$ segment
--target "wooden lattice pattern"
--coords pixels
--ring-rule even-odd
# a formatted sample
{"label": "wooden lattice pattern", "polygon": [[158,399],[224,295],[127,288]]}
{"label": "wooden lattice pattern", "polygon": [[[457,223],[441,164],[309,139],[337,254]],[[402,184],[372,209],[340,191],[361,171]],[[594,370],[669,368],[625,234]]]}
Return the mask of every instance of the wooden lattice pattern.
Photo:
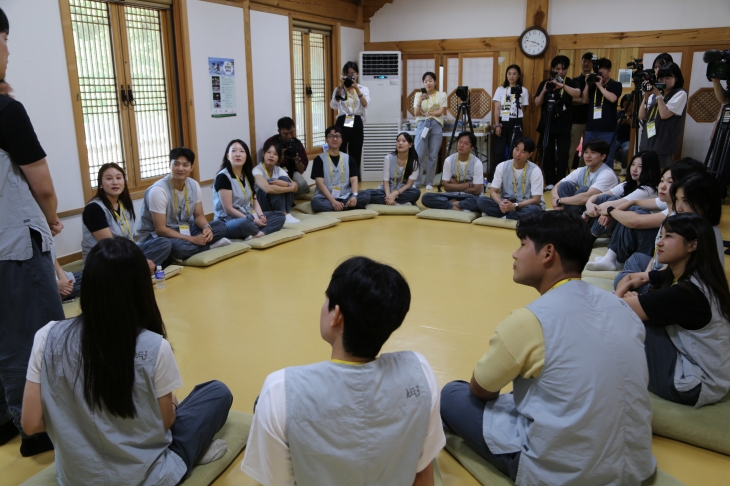
{"label": "wooden lattice pattern", "polygon": [[420,89],[414,89],[407,98],[407,110],[411,115],[415,117],[416,115],[415,116],[413,105],[414,105],[415,97],[420,93]]}
{"label": "wooden lattice pattern", "polygon": [[[470,90],[469,95],[471,107],[471,118],[475,120],[481,119],[487,116],[490,112],[492,108],[492,99],[489,93],[485,90],[481,88],[475,88]],[[452,116],[456,117],[458,108],[461,102],[454,89],[448,96],[448,109]]]}
{"label": "wooden lattice pattern", "polygon": [[698,123],[713,123],[717,118],[721,106],[716,97],[712,88],[701,88],[690,97],[688,101],[688,106],[687,113]]}

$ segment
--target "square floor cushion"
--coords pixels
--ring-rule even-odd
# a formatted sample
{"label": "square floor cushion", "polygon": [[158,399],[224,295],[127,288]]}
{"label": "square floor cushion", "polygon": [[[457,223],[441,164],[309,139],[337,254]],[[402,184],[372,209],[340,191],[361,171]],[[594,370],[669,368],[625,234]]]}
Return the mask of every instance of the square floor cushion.
{"label": "square floor cushion", "polygon": [[311,201],[311,200],[315,194],[315,186],[310,186],[308,192],[303,194],[297,195],[295,196],[295,200],[300,200]]}
{"label": "square floor cushion", "polygon": [[79,260],[74,261],[62,266],[63,270],[68,272],[72,272],[73,273],[82,271],[83,264],[83,260],[79,259]]}
{"label": "square floor cushion", "polygon": [[609,292],[614,292],[613,281],[608,279],[602,278],[589,277],[583,276],[582,279],[585,282],[600,288]]}
{"label": "square floor cushion", "polygon": [[292,212],[292,216],[300,220],[298,223],[285,223],[284,228],[300,231],[305,234],[334,226],[340,223],[339,219],[333,218],[324,214],[310,214],[299,212]]}
{"label": "square floor cushion", "polygon": [[206,267],[240,254],[244,253],[252,248],[247,243],[236,242],[229,245],[205,251],[192,256],[182,262],[181,265],[185,266],[200,267]]}
{"label": "square floor cushion", "polygon": [[[340,211],[336,211],[316,213],[318,215],[325,215],[329,217],[335,218],[342,222],[374,218],[379,213],[366,209],[353,209],[355,210]],[[311,202],[304,202],[306,203],[301,203],[295,206],[294,209],[305,214],[315,214],[311,206]]]}
{"label": "square floor cushion", "polygon": [[[502,473],[485,459],[478,454],[459,437],[448,431],[445,431],[447,441],[446,446],[447,451],[452,454],[459,463],[482,485],[497,486],[513,486],[516,484],[510,478]],[[644,486],[682,486],[682,483],[670,475],[658,469],[657,469],[653,475],[641,484]]]}
{"label": "square floor cushion", "polygon": [[[230,411],[226,422],[219,432],[215,435],[214,439],[224,439],[227,444],[227,451],[221,459],[208,464],[194,467],[192,473],[182,484],[189,486],[206,486],[211,484],[219,475],[223,473],[245,447],[254,415],[237,411]],[[58,482],[55,473],[55,463],[24,482],[21,486],[57,486]]]}
{"label": "square floor cushion", "polygon": [[725,454],[730,456],[730,393],[719,402],[696,409],[692,407],[671,402],[650,393],[653,406],[652,433]]}
{"label": "square floor cushion", "polygon": [[599,271],[583,270],[582,275],[583,278],[589,277],[590,278],[596,278],[609,280],[613,282],[615,278],[619,273],[618,271]]}
{"label": "square floor cushion", "polygon": [[421,210],[418,206],[412,205],[397,205],[375,204],[370,204],[366,206],[366,209],[374,211],[381,215],[417,215]]}
{"label": "square floor cushion", "polygon": [[427,209],[417,214],[417,218],[436,220],[465,223],[471,223],[477,218],[477,214],[474,212],[469,212],[453,210],[431,209]]}
{"label": "square floor cushion", "polygon": [[474,220],[471,224],[486,226],[509,229],[516,229],[517,225],[517,220],[513,220],[493,217],[489,216],[483,216]]}
{"label": "square floor cushion", "polygon": [[[268,248],[300,238],[304,236],[303,232],[292,229],[282,229],[276,232],[257,238],[253,238],[245,242],[250,248],[260,250]],[[231,240],[238,243],[244,240]]]}

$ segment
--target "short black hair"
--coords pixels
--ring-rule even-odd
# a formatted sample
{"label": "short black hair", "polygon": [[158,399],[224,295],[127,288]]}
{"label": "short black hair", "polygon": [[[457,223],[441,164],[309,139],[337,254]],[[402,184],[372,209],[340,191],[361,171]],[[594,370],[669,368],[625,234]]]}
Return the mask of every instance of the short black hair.
{"label": "short black hair", "polygon": [[570,65],[570,60],[567,56],[563,55],[559,55],[555,57],[554,57],[551,62],[551,68],[554,68],[559,64],[563,65],[564,69],[568,69]]}
{"label": "short black hair", "polygon": [[178,157],[183,156],[193,165],[195,161],[195,156],[194,152],[190,149],[186,147],[181,147],[177,148],[174,148],[170,151],[169,158],[170,161],[176,160]]}
{"label": "short black hair", "polygon": [[683,88],[684,84],[684,79],[680,67],[674,62],[669,61],[661,66],[657,73],[657,78],[670,77],[670,76],[675,78],[675,81],[673,89],[679,89]]}
{"label": "short black hair", "polygon": [[719,225],[722,213],[722,201],[720,185],[717,179],[713,176],[705,172],[696,172],[688,175],[671,185],[670,192],[671,197],[675,211],[677,206],[676,193],[679,188],[683,189],[684,196],[687,200],[694,213],[698,214],[703,217],[713,226]]}
{"label": "short black hair", "polygon": [[326,137],[332,132],[338,133],[338,134],[342,135],[342,131],[340,126],[334,125],[330,126],[325,129],[325,137]]}
{"label": "short black hair", "polygon": [[284,129],[286,130],[295,127],[295,123],[293,119],[290,117],[282,117],[277,121],[277,125],[278,129]]}
{"label": "short black hair", "polygon": [[330,311],[339,306],[344,319],[343,346],[346,352],[356,357],[370,359],[375,358],[389,337],[402,323],[410,307],[411,297],[410,288],[404,277],[394,268],[362,256],[348,258],[336,268],[326,291]]}
{"label": "short black hair", "polygon": [[525,136],[518,138],[514,142],[514,148],[522,142],[524,150],[531,153],[535,150],[536,146],[535,141],[530,137]]}
{"label": "short black hair", "polygon": [[422,82],[425,81],[426,77],[429,76],[435,81],[437,81],[437,77],[436,77],[435,73],[428,71],[429,72],[425,72],[422,77]]}
{"label": "short black hair", "polygon": [[592,59],[594,55],[592,52],[588,52],[584,53],[581,59],[583,60],[588,59]]}
{"label": "short black hair", "polygon": [[673,58],[670,54],[665,52],[658,55],[654,60],[652,64],[652,68],[655,68],[658,63],[659,67],[660,67],[664,65],[669,62],[673,62]]}
{"label": "short black hair", "polygon": [[457,142],[463,137],[468,137],[472,147],[475,147],[477,142],[476,137],[472,132],[467,131],[463,131],[458,134],[457,138]]}
{"label": "short black hair", "polygon": [[349,69],[353,69],[359,76],[359,68],[357,63],[353,61],[349,61],[344,64],[342,71],[342,75],[348,76],[347,75]]}
{"label": "short black hair", "polygon": [[595,140],[588,142],[584,145],[583,150],[589,149],[594,152],[597,152],[603,155],[608,155],[610,152],[610,148],[609,144],[601,140]]}
{"label": "short black hair", "polygon": [[0,7],[0,33],[10,34],[9,33],[9,21],[6,15],[2,9]]}
{"label": "short black hair", "polygon": [[605,58],[601,58],[597,61],[599,69],[601,68],[605,68],[606,69],[611,70],[612,66],[612,62],[609,59]]}
{"label": "short black hair", "polygon": [[594,241],[589,228],[576,213],[565,211],[539,211],[527,215],[520,219],[517,225],[516,233],[519,240],[530,239],[534,244],[535,250],[539,252],[546,244],[552,244],[560,257],[562,265],[564,271],[581,273],[589,260]]}

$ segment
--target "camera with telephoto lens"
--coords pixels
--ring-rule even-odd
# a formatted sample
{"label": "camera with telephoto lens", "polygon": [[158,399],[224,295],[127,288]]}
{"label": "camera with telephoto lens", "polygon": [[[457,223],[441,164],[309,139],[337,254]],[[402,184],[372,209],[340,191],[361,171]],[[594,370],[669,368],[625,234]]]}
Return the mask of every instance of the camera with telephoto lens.
{"label": "camera with telephoto lens", "polygon": [[716,49],[712,49],[705,52],[703,56],[703,61],[708,64],[706,74],[708,80],[715,79],[726,81],[730,80],[730,49],[724,51],[720,51]]}
{"label": "camera with telephoto lens", "polygon": [[295,138],[291,138],[286,141],[283,152],[284,157],[291,159],[295,158],[298,154],[298,144],[299,140]]}
{"label": "camera with telephoto lens", "polygon": [[656,74],[653,69],[644,69],[643,59],[632,58],[633,61],[627,63],[627,68],[632,69],[632,78],[636,87],[640,86],[643,91],[650,92],[655,87],[660,90],[666,89],[666,83],[658,83]]}
{"label": "camera with telephoto lens", "polygon": [[598,80],[599,65],[597,56],[595,54],[592,58],[592,68],[593,72],[586,77],[586,82],[590,85],[594,85]]}
{"label": "camera with telephoto lens", "polygon": [[343,80],[343,83],[346,88],[349,88],[353,86],[354,82],[353,78],[349,76],[345,76]]}

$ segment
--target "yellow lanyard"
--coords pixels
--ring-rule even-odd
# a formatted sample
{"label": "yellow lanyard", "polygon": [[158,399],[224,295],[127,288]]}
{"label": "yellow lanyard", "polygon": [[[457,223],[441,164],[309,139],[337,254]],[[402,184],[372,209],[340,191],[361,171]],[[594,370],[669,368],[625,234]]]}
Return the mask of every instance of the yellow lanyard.
{"label": "yellow lanyard", "polygon": [[[591,173],[590,169],[588,167],[584,168],[586,169],[585,176],[584,174],[583,186],[585,186],[588,184],[590,175]],[[598,170],[597,172],[596,170],[596,178],[597,176]]]}
{"label": "yellow lanyard", "polygon": [[653,108],[649,115],[649,122],[653,122],[655,119],[657,114],[658,108],[658,99],[657,102]]}
{"label": "yellow lanyard", "polygon": [[236,175],[234,174],[243,192],[245,201],[250,201],[250,197],[249,197],[246,189],[247,183],[247,181],[242,182],[240,178]]}
{"label": "yellow lanyard", "polygon": [[[460,161],[457,154],[457,158],[455,162],[455,170],[457,182],[461,182],[460,175]],[[464,170],[463,175],[465,181],[466,179],[467,169],[468,169],[470,158],[466,161],[464,168]]]}
{"label": "yellow lanyard", "polygon": [[122,236],[125,236],[125,229],[129,239],[134,239],[133,233],[125,212],[123,204],[119,201],[119,213],[123,216],[121,216],[114,211],[112,211],[115,217],[119,223],[122,230]]}
{"label": "yellow lanyard", "polygon": [[550,290],[552,290],[570,281],[575,280],[581,280],[581,278],[567,278],[558,282],[549,289]]}
{"label": "yellow lanyard", "polygon": [[597,105],[596,101],[598,90],[599,92],[598,86],[596,86],[596,88],[594,92],[594,101],[593,105],[598,107],[602,106],[602,102],[601,105]]}
{"label": "yellow lanyard", "polygon": [[266,166],[267,165],[263,164],[263,169],[266,175],[267,175],[267,179],[271,179],[273,178],[273,174],[274,170],[273,167],[270,175],[267,169],[266,170]]}
{"label": "yellow lanyard", "polygon": [[[334,177],[334,165],[330,156],[329,152],[327,152],[327,155],[329,163],[330,175],[330,179],[333,185],[335,184]],[[344,162],[344,157],[340,156],[340,161],[341,183],[341,189],[345,184],[345,171],[343,166]]]}
{"label": "yellow lanyard", "polygon": [[[351,113],[350,114],[354,116],[355,115],[354,110],[355,112],[356,101],[357,97],[353,95],[350,95],[349,91],[346,91],[347,96],[346,103],[346,108],[350,108],[349,109]],[[352,105],[348,102],[352,99]]]}
{"label": "yellow lanyard", "polygon": [[[188,185],[184,184],[184,193],[186,212],[187,218],[185,218],[185,222],[186,221],[190,218],[190,213],[188,199],[188,193],[187,186]],[[170,181],[172,186],[176,206],[178,204],[177,199],[175,186]],[[179,210],[179,205],[178,208]]]}
{"label": "yellow lanyard", "polygon": [[428,95],[428,97],[426,101],[426,111],[425,116],[433,118],[432,117],[429,113],[431,110],[435,105],[436,98],[437,92],[436,92],[432,95]]}
{"label": "yellow lanyard", "polygon": [[[396,161],[396,167],[394,172],[394,176],[392,189],[396,189],[398,188],[397,179],[398,168],[400,168],[399,164],[397,162],[397,158]],[[400,184],[403,184],[404,180],[405,172],[405,166],[404,164],[403,169],[403,170],[401,174],[401,179]],[[407,162],[406,160],[406,164],[407,166]]]}
{"label": "yellow lanyard", "polygon": [[350,365],[359,366],[364,365],[370,363],[368,362],[354,362],[341,360],[333,358],[329,360],[334,363]]}
{"label": "yellow lanyard", "polygon": [[[525,197],[526,189],[527,169],[527,165],[523,170],[522,179],[521,185],[522,183],[522,199],[526,198]],[[512,166],[513,176],[513,193],[516,194],[517,192],[517,174],[513,164]]]}

